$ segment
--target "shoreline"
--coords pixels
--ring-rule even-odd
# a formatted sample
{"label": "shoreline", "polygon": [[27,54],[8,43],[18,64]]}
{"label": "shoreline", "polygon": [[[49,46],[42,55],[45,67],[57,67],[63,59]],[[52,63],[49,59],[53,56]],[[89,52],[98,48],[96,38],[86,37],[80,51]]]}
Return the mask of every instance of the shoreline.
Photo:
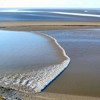
{"label": "shoreline", "polygon": [[[36,98],[38,100],[44,100],[42,99],[47,100],[49,99],[47,98],[52,98],[53,95],[54,100],[66,100],[66,98],[69,98],[69,100],[72,100],[73,97],[73,100],[80,100],[81,99],[88,100],[86,99],[91,100],[99,100],[100,98],[96,97],[91,97],[83,96],[79,96],[71,95],[73,96],[65,94],[58,94],[57,96],[55,92],[55,94],[53,93],[47,93],[41,92],[43,93],[35,94],[34,97],[32,93],[32,96],[30,92],[29,94],[24,93],[26,94],[21,93],[21,95],[24,95],[24,100],[32,100],[33,97],[33,99]],[[39,29],[39,26],[43,26],[42,27],[43,30],[47,30],[51,28],[48,27],[51,27],[53,28],[50,29],[52,30],[59,29],[59,30],[64,29],[69,29],[68,25],[66,28],[65,23],[63,27],[62,25],[58,25],[55,27],[54,27],[51,26],[55,26],[55,25],[50,25],[52,24],[48,25],[40,25],[42,24],[36,25],[31,24],[29,25],[30,24],[25,24],[25,26],[22,25],[24,24],[19,24],[22,22],[18,23],[14,22],[15,23],[13,27],[13,22],[9,22],[12,24],[6,23],[5,22],[5,26],[2,26],[2,24],[0,24],[0,28],[1,26],[0,30],[6,30],[4,29],[9,30],[15,30],[22,31],[20,30],[25,31],[31,31],[35,30],[41,30],[41,28]],[[86,26],[88,25],[84,26],[77,26],[71,25],[70,28],[81,28],[79,27],[84,28],[95,28],[96,26],[92,24],[91,26]],[[96,25],[98,26],[96,27],[100,27],[99,25],[100,23]],[[33,28],[33,29],[29,27],[32,26]],[[57,27],[59,26],[61,26],[59,28]],[[27,26],[28,29],[26,29]],[[34,28],[37,27],[37,29]],[[62,98],[59,98],[60,96]],[[23,27],[18,27],[21,26]],[[47,27],[43,27],[46,26],[47,26]],[[58,95],[59,97],[57,97]],[[65,95],[67,96],[64,96]],[[30,98],[32,99],[29,99]]]}

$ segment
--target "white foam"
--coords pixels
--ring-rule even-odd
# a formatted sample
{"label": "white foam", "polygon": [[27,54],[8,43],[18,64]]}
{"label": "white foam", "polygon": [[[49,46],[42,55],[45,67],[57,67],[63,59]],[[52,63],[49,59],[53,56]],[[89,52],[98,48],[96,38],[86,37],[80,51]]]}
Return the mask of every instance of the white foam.
{"label": "white foam", "polygon": [[33,69],[33,71],[29,73],[19,74],[15,74],[15,75],[13,74],[0,76],[0,85],[5,87],[9,87],[14,89],[26,92],[28,91],[37,92],[41,92],[42,88],[43,89],[54,79],[67,67],[70,61],[70,59],[66,54],[64,50],[58,43],[56,39],[50,36],[43,33],[40,33],[43,35],[50,38],[50,39],[54,41],[54,42],[59,48],[62,52],[63,55],[61,55],[65,57],[64,61],[59,63],[59,64],[52,65],[41,69],[42,70],[34,71]]}
{"label": "white foam", "polygon": [[[81,16],[94,17],[100,17],[100,15],[94,14],[90,14],[86,13],[88,14],[84,13],[76,13],[66,12],[62,12],[56,11],[58,12],[54,11],[55,12],[51,11],[37,11],[33,10],[35,11],[31,11],[25,10],[27,11],[15,9],[14,10],[10,9],[12,10],[0,10],[0,12],[18,12],[25,13],[23,12],[27,13],[31,13],[38,12],[39,13],[40,12],[51,13],[65,15],[70,15]],[[84,12],[88,12],[86,9]],[[28,14],[32,16],[34,15],[30,14]]]}
{"label": "white foam", "polygon": [[48,12],[51,13],[64,15],[71,15],[80,16],[93,17],[100,17],[100,15],[92,14],[79,13],[75,13],[65,12]]}

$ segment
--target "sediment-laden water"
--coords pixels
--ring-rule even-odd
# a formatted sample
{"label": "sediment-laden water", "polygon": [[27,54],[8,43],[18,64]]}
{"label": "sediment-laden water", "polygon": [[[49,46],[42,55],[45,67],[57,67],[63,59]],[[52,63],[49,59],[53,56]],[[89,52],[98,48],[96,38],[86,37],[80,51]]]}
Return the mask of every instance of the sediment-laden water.
{"label": "sediment-laden water", "polygon": [[71,59],[71,62],[69,66],[60,77],[51,84],[45,91],[48,92],[62,93],[66,94],[83,95],[92,96],[96,96],[100,97],[100,29],[96,29],[96,28],[94,29],[73,29],[61,30],[43,31],[42,32],[46,34],[50,35],[56,39],[57,39],[58,43],[62,46],[68,55]]}
{"label": "sediment-laden water", "polygon": [[46,86],[66,68],[70,60],[68,56],[66,54],[63,48],[59,45],[55,39],[47,35],[43,34],[39,35],[38,33],[31,32],[27,32],[9,31],[5,31],[1,30],[0,33],[0,86],[9,87],[18,90],[23,91],[27,91],[40,92]]}

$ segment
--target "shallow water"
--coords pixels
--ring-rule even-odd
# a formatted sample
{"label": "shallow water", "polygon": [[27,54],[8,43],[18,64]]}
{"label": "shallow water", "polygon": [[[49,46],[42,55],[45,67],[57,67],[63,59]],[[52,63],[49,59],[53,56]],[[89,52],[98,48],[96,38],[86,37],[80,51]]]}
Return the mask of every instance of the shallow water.
{"label": "shallow water", "polygon": [[52,31],[45,31],[44,33],[48,34],[52,36],[57,39],[58,43],[63,47],[67,54],[71,59],[71,62],[69,66],[60,77],[51,84],[45,91],[50,92],[60,93],[69,94],[91,96],[96,96],[100,97],[100,29],[68,29],[70,30]]}
{"label": "shallow water", "polygon": [[63,61],[63,57],[60,55],[63,55],[59,53],[59,49],[50,39],[45,37],[46,36],[39,35],[35,33],[30,32],[26,32],[10,31],[6,31],[0,30],[0,74],[7,73],[5,74],[16,73],[22,73],[29,72],[33,70],[36,70],[34,71],[44,68],[42,67],[47,67],[51,65],[56,64],[62,61]]}

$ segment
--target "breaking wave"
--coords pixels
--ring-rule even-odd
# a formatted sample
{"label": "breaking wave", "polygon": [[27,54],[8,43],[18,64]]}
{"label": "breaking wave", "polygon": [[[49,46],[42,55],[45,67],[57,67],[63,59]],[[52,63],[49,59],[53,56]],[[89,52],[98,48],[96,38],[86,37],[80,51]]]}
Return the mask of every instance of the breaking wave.
{"label": "breaking wave", "polygon": [[9,74],[5,75],[7,74],[4,75],[4,74],[0,76],[0,86],[12,88],[16,90],[22,91],[24,92],[28,92],[30,91],[36,93],[36,92],[40,92],[53,80],[67,67],[70,61],[70,58],[66,55],[65,51],[58,43],[56,39],[48,35],[43,33],[37,32],[38,33],[43,35],[51,39],[59,48],[62,52],[63,55],[61,56],[64,56],[65,60],[64,58],[63,62],[61,62],[58,64],[53,65],[46,67],[43,68],[37,71],[34,71],[34,70],[31,72],[20,74],[11,74],[7,75]]}

